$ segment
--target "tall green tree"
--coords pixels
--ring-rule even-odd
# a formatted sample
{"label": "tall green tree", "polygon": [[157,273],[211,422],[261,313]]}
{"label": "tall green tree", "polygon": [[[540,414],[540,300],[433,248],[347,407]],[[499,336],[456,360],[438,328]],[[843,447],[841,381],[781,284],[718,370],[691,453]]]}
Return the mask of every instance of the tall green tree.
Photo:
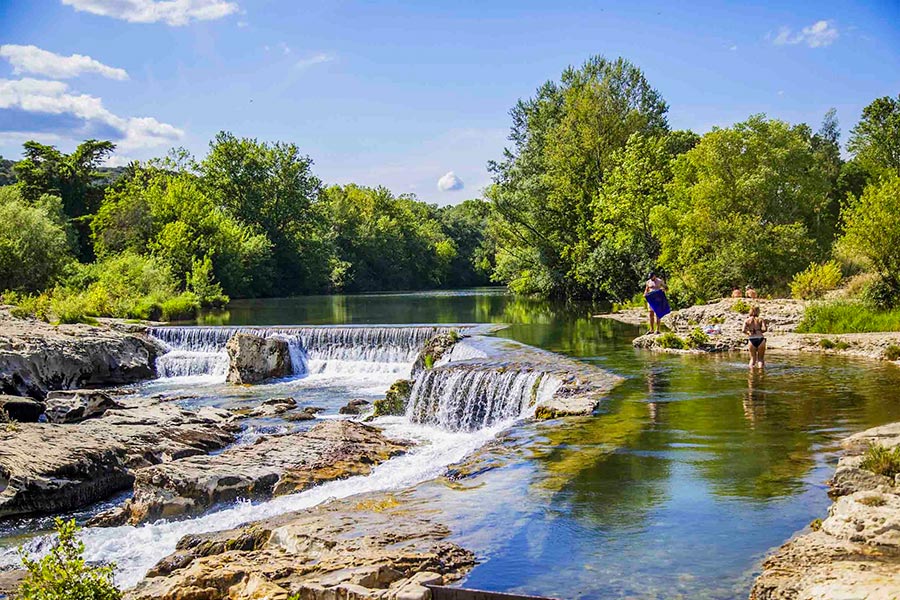
{"label": "tall green tree", "polygon": [[311,172],[312,160],[301,153],[297,145],[278,142],[270,144],[249,138],[238,138],[229,132],[220,132],[211,143],[209,153],[198,167],[208,193],[240,220],[259,229],[272,242],[275,268],[276,293],[292,293],[316,291],[325,286],[327,276],[328,250],[321,237],[322,225],[315,203],[321,191],[321,181]]}
{"label": "tall green tree", "polygon": [[486,194],[494,206],[497,218],[494,228],[499,238],[496,276],[518,292],[573,297],[591,295],[593,285],[578,268],[595,248],[593,203],[607,174],[614,166],[615,154],[634,133],[661,134],[667,130],[666,105],[657,91],[650,86],[640,69],[623,59],[610,60],[596,55],[578,68],[570,67],[563,72],[560,82],[548,82],[539,88],[533,98],[521,101],[512,109],[511,148],[506,150],[504,161],[489,164],[495,181]]}
{"label": "tall green tree", "polygon": [[494,253],[493,240],[489,234],[489,222],[491,214],[491,205],[484,200],[470,199],[457,205],[445,207],[439,213],[440,220],[446,233],[453,242],[457,252],[451,262],[445,285],[449,287],[468,287],[486,285],[490,283],[490,276],[494,267]]}
{"label": "tall green tree", "polygon": [[900,95],[896,98],[886,96],[877,99],[864,108],[861,119],[857,125],[852,129],[848,144],[848,150],[855,154],[857,160],[872,174],[877,176],[886,173],[900,174]]}
{"label": "tall green tree", "polygon": [[821,212],[828,206],[829,180],[812,147],[809,128],[804,125],[792,126],[784,122],[756,115],[745,122],[707,133],[694,148],[678,157],[672,165],[673,179],[668,188],[669,204],[653,208],[651,220],[661,243],[660,264],[674,275],[675,283],[687,301],[706,300],[720,295],[735,286],[749,283],[771,292],[784,292],[791,277],[827,252],[816,242]]}
{"label": "tall green tree", "polygon": [[53,146],[28,141],[24,143],[24,158],[13,166],[13,170],[21,186],[23,197],[30,202],[36,202],[44,193],[61,197],[64,212],[71,221],[77,234],[76,252],[81,259],[88,260],[93,256],[89,234],[89,217],[99,208],[104,192],[101,182],[106,176],[97,170],[102,163],[114,150],[116,145],[111,142],[91,139],[82,143],[70,154],[63,153]]}

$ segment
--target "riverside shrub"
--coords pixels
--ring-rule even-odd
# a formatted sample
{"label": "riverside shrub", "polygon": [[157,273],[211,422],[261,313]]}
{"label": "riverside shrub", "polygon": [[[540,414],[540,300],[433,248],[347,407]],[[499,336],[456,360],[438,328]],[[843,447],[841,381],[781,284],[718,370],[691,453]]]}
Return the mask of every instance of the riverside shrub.
{"label": "riverside shrub", "polygon": [[799,299],[810,300],[822,298],[826,292],[837,288],[841,281],[842,277],[840,265],[835,261],[829,261],[821,264],[812,264],[805,270],[795,275],[790,285],[792,296]]}
{"label": "riverside shrub", "polygon": [[686,345],[684,340],[676,334],[672,332],[667,332],[660,335],[657,339],[657,344],[663,348],[672,349],[684,349]]}
{"label": "riverside shrub", "polygon": [[28,573],[15,595],[16,600],[121,600],[122,594],[115,584],[113,577],[114,565],[94,566],[88,565],[83,558],[85,548],[84,543],[77,538],[78,529],[74,520],[65,521],[57,516],[55,523],[57,537],[47,555],[38,559],[31,558],[26,552],[22,551],[22,559]]}
{"label": "riverside shrub", "polygon": [[892,479],[898,474],[900,474],[900,446],[890,449],[878,444],[871,444],[865,453],[863,460],[860,464],[861,468],[872,472],[879,475],[883,475]]}
{"label": "riverside shrub", "polygon": [[797,332],[804,333],[837,334],[848,333],[883,332],[891,332],[900,331],[900,310],[878,310],[865,303],[857,301],[817,302],[807,307]]}

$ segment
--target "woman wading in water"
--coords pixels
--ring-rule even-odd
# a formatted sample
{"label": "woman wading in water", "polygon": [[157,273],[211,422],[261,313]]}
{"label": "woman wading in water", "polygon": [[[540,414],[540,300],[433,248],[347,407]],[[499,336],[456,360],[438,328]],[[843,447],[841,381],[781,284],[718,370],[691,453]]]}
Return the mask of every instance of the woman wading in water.
{"label": "woman wading in water", "polygon": [[760,311],[759,306],[753,306],[750,310],[750,315],[745,322],[742,332],[748,335],[748,347],[750,354],[750,359],[749,366],[751,369],[755,367],[765,368],[765,363],[766,341],[764,335],[767,331],[767,326],[765,321],[759,317]]}

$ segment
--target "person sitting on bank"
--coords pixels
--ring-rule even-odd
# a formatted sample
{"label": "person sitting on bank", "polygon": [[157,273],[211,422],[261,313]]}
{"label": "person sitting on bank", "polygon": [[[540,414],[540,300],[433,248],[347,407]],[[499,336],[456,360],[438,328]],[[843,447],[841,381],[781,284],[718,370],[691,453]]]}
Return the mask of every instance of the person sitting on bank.
{"label": "person sitting on bank", "polygon": [[743,327],[743,333],[748,335],[748,348],[750,356],[749,368],[765,368],[766,339],[764,335],[767,331],[767,325],[765,321],[760,318],[760,310],[758,306],[754,305],[750,310],[749,316],[746,320]]}
{"label": "person sitting on bank", "polygon": [[[644,295],[646,296],[651,293],[660,290],[665,291],[667,287],[664,280],[658,276],[655,272],[651,272],[648,280],[645,285]],[[660,334],[660,319],[648,302],[648,308],[650,325],[649,328],[648,333]]]}
{"label": "person sitting on bank", "polygon": [[741,298],[743,297],[743,293],[741,289],[737,286],[733,288],[731,295],[732,298]]}
{"label": "person sitting on bank", "polygon": [[758,297],[757,291],[750,285],[749,284],[746,286],[745,295],[746,297],[752,299],[757,299]]}

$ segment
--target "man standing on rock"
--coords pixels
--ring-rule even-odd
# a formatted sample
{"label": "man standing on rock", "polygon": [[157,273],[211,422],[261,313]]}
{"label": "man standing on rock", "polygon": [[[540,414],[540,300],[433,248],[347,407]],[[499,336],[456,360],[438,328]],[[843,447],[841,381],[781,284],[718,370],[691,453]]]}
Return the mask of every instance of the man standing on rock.
{"label": "man standing on rock", "polygon": [[644,296],[648,304],[649,319],[650,323],[648,334],[653,333],[659,334],[660,324],[661,318],[672,311],[665,294],[667,287],[664,280],[658,276],[655,272],[651,272],[645,286]]}

